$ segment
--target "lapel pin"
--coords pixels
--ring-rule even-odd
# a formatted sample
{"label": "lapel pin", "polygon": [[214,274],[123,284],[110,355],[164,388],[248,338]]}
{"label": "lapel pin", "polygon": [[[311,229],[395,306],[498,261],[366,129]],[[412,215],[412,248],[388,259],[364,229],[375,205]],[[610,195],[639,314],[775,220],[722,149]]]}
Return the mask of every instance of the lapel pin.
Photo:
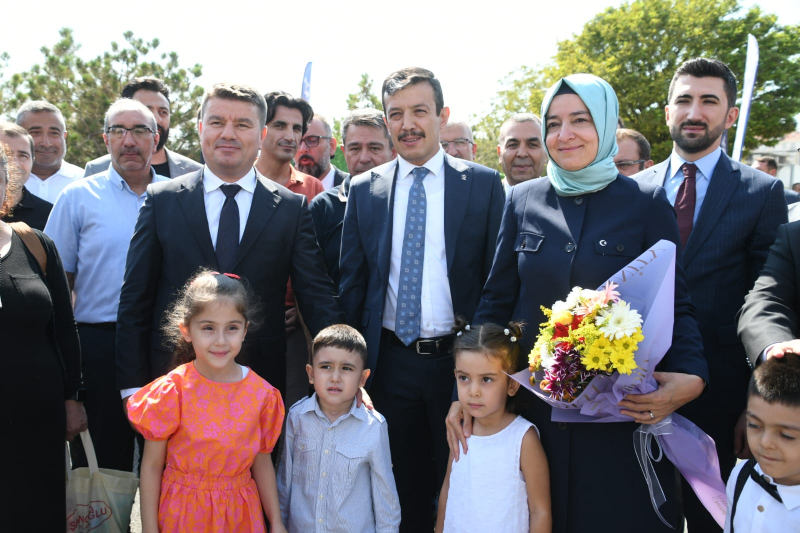
{"label": "lapel pin", "polygon": [[461,180],[466,181],[467,178],[465,174],[462,174],[461,176]]}

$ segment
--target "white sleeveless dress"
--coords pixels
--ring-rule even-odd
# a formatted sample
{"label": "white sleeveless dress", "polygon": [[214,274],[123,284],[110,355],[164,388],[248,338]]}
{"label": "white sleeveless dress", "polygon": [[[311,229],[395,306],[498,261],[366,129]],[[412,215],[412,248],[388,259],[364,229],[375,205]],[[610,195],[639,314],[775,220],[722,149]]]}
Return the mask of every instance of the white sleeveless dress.
{"label": "white sleeveless dress", "polygon": [[529,512],[526,485],[520,467],[521,442],[528,429],[535,426],[519,415],[508,427],[493,435],[468,437],[468,454],[461,454],[458,462],[454,462],[451,469],[444,528],[444,533],[481,533],[485,532],[502,533],[529,533]]}

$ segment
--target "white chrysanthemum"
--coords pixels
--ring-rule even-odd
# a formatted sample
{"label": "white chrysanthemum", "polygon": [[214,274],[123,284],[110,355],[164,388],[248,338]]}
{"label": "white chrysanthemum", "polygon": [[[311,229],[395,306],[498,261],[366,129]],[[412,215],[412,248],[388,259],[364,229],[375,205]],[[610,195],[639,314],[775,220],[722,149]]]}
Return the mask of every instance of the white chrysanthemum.
{"label": "white chrysanthemum", "polygon": [[570,311],[571,309],[570,305],[566,302],[559,300],[554,303],[552,309],[553,313],[559,313],[563,311]]}
{"label": "white chrysanthemum", "polygon": [[555,359],[550,352],[549,352],[545,343],[542,343],[540,350],[541,363],[543,367],[549,369],[553,364]]}
{"label": "white chrysanthemum", "polygon": [[623,337],[633,335],[642,323],[641,315],[635,310],[631,310],[627,302],[620,301],[616,303],[611,304],[610,308],[600,312],[594,321],[606,338],[613,340],[619,339]]}
{"label": "white chrysanthemum", "polygon": [[574,287],[569,294],[566,300],[567,310],[571,310],[572,309],[580,304],[580,300],[583,296],[583,294],[588,290],[578,287]]}

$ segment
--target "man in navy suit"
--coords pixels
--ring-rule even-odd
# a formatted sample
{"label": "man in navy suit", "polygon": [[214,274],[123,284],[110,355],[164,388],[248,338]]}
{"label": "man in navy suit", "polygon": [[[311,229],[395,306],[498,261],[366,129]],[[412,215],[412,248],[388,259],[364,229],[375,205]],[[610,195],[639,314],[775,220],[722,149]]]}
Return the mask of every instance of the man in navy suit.
{"label": "man in navy suit", "polygon": [[[715,439],[723,479],[727,479],[736,461],[736,452],[742,449],[743,439],[734,438],[735,429],[745,408],[750,369],[743,345],[737,337],[736,316],[763,266],[779,225],[788,220],[781,182],[729,158],[720,148],[720,135],[737,120],[735,76],[725,64],[717,60],[700,58],[687,61],[677,69],[670,85],[665,119],[675,146],[669,159],[636,175],[634,179],[663,186],[676,211],[683,248],[682,259],[690,295],[695,306],[710,374],[710,389],[680,411]],[[683,506],[690,532],[721,531],[709,514],[703,507],[685,481],[683,487]]]}
{"label": "man in navy suit", "polygon": [[482,166],[447,156],[440,145],[440,130],[447,122],[450,110],[444,106],[441,86],[431,71],[419,68],[407,68],[391,74],[383,83],[382,92],[386,123],[399,157],[352,179],[345,213],[340,270],[340,299],[349,324],[360,329],[368,342],[368,365],[374,373],[369,389],[376,408],[387,418],[395,477],[402,510],[401,532],[430,531],[433,527],[433,502],[444,475],[449,452],[444,428],[453,389],[452,329],[457,315],[471,321],[492,263],[504,197],[498,172]]}

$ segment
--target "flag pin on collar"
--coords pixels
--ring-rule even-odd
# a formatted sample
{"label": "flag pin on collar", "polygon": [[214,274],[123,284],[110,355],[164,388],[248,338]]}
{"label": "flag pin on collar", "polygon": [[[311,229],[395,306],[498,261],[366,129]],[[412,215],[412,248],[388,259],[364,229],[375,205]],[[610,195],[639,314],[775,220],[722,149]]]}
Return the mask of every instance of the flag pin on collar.
{"label": "flag pin on collar", "polygon": [[461,176],[461,180],[466,181],[467,178],[465,174],[462,174]]}

